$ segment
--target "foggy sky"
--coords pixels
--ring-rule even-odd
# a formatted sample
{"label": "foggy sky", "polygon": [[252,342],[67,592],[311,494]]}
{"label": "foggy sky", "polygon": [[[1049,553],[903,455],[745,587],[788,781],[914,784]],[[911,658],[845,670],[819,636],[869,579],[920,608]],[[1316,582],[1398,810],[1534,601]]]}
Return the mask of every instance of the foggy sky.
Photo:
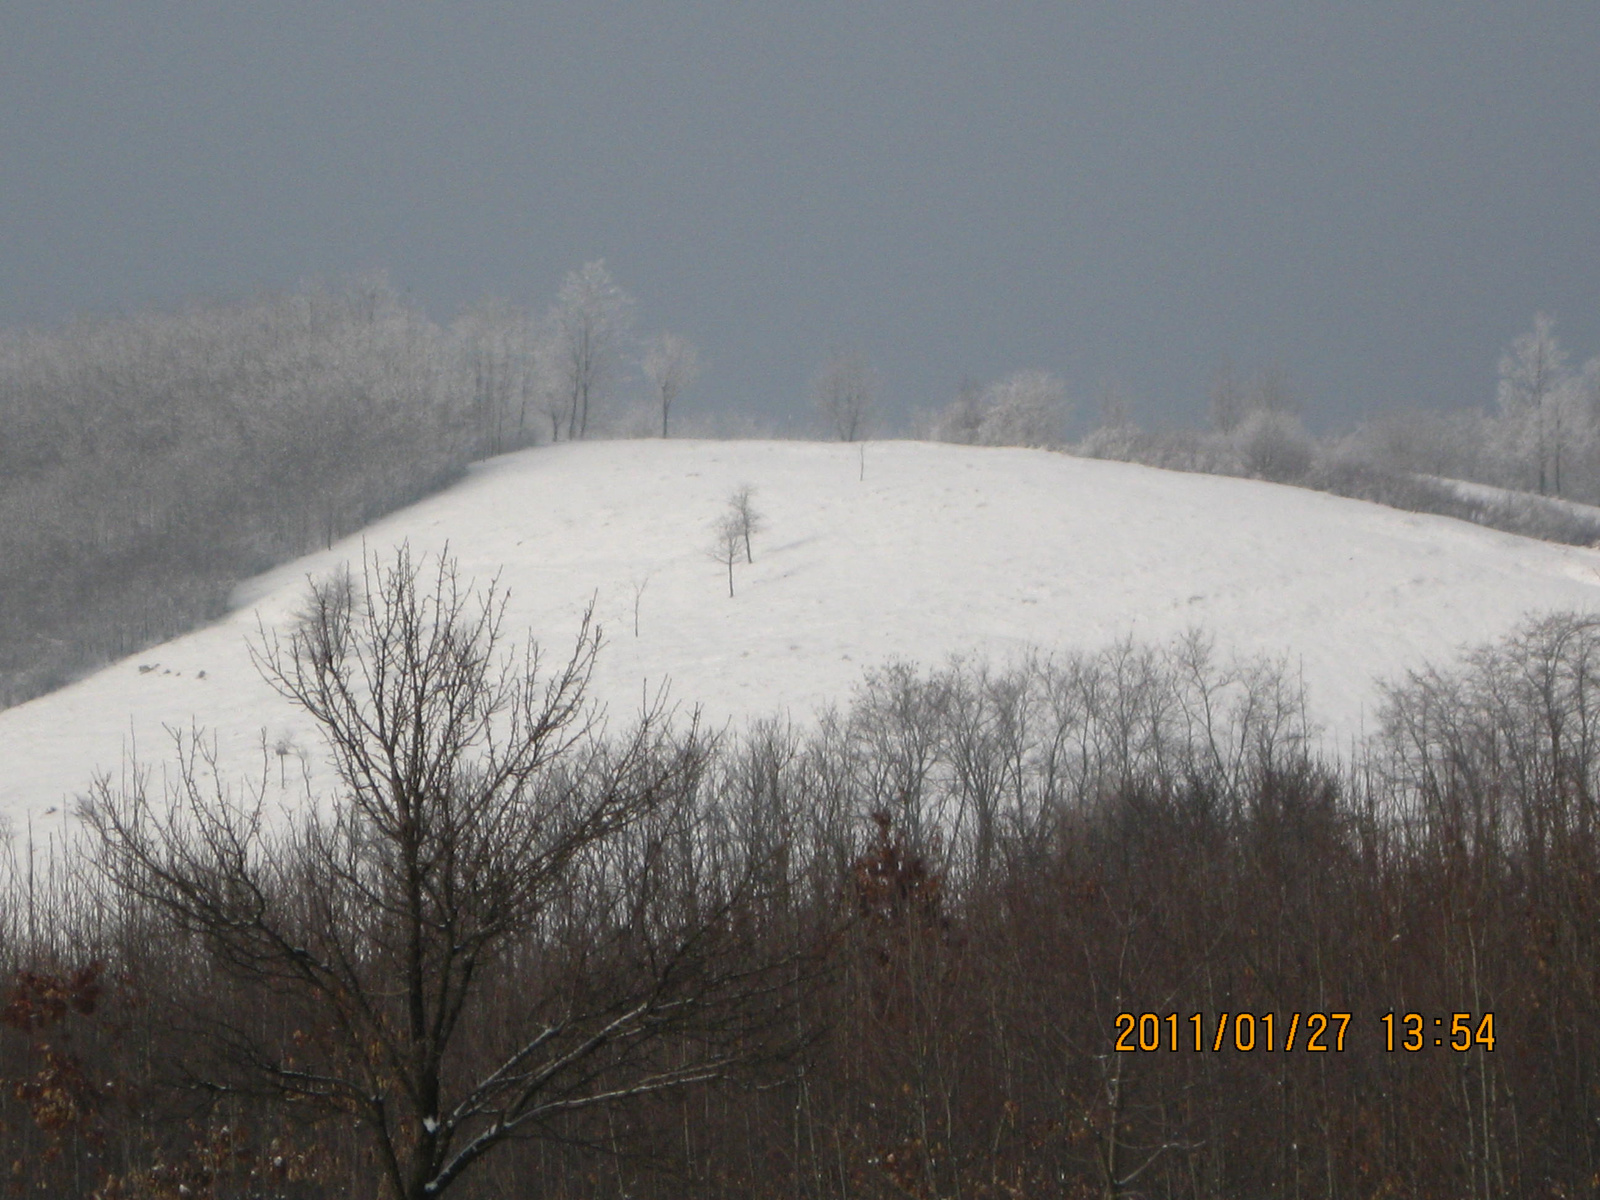
{"label": "foggy sky", "polygon": [[810,420],[806,382],[830,349],[863,350],[878,368],[891,412],[946,402],[961,380],[1035,367],[1063,374],[1084,410],[1112,383],[1132,394],[1146,419],[1199,421],[1210,376],[1225,357],[1240,371],[1282,366],[1314,427],[1341,427],[1390,407],[1489,404],[1498,353],[1543,310],[1576,358],[1600,353],[1600,4],[1582,3],[951,3],[593,3],[79,3],[6,0],[0,17],[0,325],[48,324],[381,269],[439,320],[488,295],[544,308],[566,270],[600,256],[637,300],[641,332],[669,329],[698,342],[708,369],[682,411],[744,411],[798,431]]}

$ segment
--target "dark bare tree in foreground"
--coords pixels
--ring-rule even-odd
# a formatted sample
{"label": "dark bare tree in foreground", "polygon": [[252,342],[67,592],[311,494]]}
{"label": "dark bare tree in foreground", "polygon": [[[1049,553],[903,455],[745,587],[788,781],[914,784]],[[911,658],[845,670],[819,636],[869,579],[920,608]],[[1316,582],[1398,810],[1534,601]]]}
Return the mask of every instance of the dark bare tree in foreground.
{"label": "dark bare tree in foreground", "polygon": [[586,617],[571,656],[547,677],[537,651],[513,652],[502,634],[504,594],[472,592],[447,558],[426,569],[403,548],[392,563],[365,562],[361,577],[315,585],[299,624],[285,635],[264,635],[254,654],[265,679],[319,723],[337,777],[336,793],[301,816],[271,818],[255,791],[230,795],[191,742],[176,788],[164,798],[101,783],[86,814],[99,839],[101,866],[123,898],[152,912],[176,945],[190,946],[195,978],[170,984],[196,1033],[192,1078],[217,1093],[266,1093],[289,1110],[356,1122],[395,1200],[438,1196],[502,1142],[570,1129],[573,1119],[718,1076],[760,1044],[750,1023],[771,979],[734,929],[750,876],[735,849],[707,834],[694,799],[709,749],[694,730],[676,737],[657,707],[622,741],[601,739],[584,697],[601,636]]}

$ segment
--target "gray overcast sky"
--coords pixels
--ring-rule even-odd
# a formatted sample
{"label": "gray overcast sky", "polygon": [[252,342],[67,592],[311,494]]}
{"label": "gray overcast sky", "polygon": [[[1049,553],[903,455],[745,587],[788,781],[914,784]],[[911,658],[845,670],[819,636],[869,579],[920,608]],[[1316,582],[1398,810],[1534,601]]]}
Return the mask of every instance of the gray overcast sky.
{"label": "gray overcast sky", "polygon": [[0,19],[0,323],[11,327],[293,286],[304,278],[382,269],[440,320],[486,295],[545,307],[567,269],[599,256],[638,299],[641,329],[669,328],[696,340],[710,365],[691,405],[805,421],[807,380],[831,347],[864,349],[877,365],[892,410],[945,402],[960,381],[1032,366],[1062,373],[1085,409],[1112,380],[1134,395],[1146,417],[1199,420],[1209,377],[1225,355],[1243,372],[1275,362],[1289,372],[1313,425],[1338,428],[1390,406],[1488,404],[1498,352],[1543,309],[1575,358],[1600,354],[1600,3],[1582,2],[1074,3],[897,2],[496,4],[352,0],[237,4],[4,0]]}

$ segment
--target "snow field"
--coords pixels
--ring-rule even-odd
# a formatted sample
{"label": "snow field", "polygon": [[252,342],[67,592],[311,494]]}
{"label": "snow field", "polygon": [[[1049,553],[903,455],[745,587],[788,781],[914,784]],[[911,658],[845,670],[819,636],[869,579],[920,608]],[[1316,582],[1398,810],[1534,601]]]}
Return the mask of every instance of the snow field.
{"label": "snow field", "polygon": [[[62,823],[97,771],[122,772],[131,755],[156,773],[173,756],[165,727],[213,731],[226,773],[264,775],[287,804],[327,781],[314,727],[258,679],[246,641],[287,622],[303,600],[307,579],[408,538],[415,552],[455,554],[463,576],[485,582],[497,574],[511,596],[505,629],[520,642],[530,630],[552,660],[569,652],[583,609],[592,601],[605,638],[593,686],[614,720],[626,720],[661,686],[682,706],[700,705],[712,725],[785,710],[802,722],[821,704],[845,701],[865,669],[900,657],[933,666],[956,652],[1003,662],[1031,650],[1093,649],[1125,636],[1161,642],[1199,626],[1214,637],[1219,654],[1278,657],[1308,685],[1312,716],[1336,751],[1375,724],[1379,679],[1505,633],[1528,611],[1600,609],[1600,554],[1294,488],[1025,450],[888,442],[867,445],[863,480],[857,446],[782,442],[614,441],[538,448],[479,464],[460,485],[372,525],[362,535],[247,582],[227,619],[113,665],[61,691],[0,713],[0,813],[15,832]],[[725,568],[712,557],[712,527],[737,485],[750,483],[767,528],[754,539],[755,563],[735,566],[736,597],[728,599]]]}

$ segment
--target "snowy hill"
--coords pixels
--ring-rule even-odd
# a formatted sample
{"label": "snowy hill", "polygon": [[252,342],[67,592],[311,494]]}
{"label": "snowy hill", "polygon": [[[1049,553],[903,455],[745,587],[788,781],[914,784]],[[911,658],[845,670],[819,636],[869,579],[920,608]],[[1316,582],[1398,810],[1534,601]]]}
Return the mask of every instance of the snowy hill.
{"label": "snowy hill", "polygon": [[[383,552],[407,537],[418,551],[450,546],[468,577],[500,576],[512,595],[508,629],[532,632],[554,654],[569,650],[581,610],[592,596],[606,636],[595,684],[615,717],[632,714],[644,693],[669,680],[674,699],[702,703],[713,722],[786,709],[802,720],[820,703],[845,699],[865,668],[898,657],[933,664],[958,651],[1004,660],[1029,648],[1094,648],[1127,635],[1161,641],[1198,625],[1214,634],[1219,652],[1283,656],[1307,681],[1313,712],[1337,747],[1372,723],[1378,677],[1502,634],[1527,610],[1600,609],[1600,555],[1294,488],[1032,451],[889,442],[866,447],[864,481],[856,447],[811,442],[592,442],[530,451],[479,464],[461,485],[369,527],[366,545]],[[257,578],[239,590],[233,615],[0,716],[0,809],[16,829],[53,827],[98,768],[116,771],[130,747],[146,765],[171,758],[163,725],[215,729],[228,768],[261,770],[261,737],[292,751],[269,768],[291,780],[304,760],[317,780],[315,731],[259,681],[246,653],[246,637],[283,622],[302,600],[306,579],[362,552],[359,538]],[[751,483],[767,525],[729,600],[723,566],[710,557],[711,526],[737,485]],[[635,590],[641,584],[638,637],[633,630]]]}

